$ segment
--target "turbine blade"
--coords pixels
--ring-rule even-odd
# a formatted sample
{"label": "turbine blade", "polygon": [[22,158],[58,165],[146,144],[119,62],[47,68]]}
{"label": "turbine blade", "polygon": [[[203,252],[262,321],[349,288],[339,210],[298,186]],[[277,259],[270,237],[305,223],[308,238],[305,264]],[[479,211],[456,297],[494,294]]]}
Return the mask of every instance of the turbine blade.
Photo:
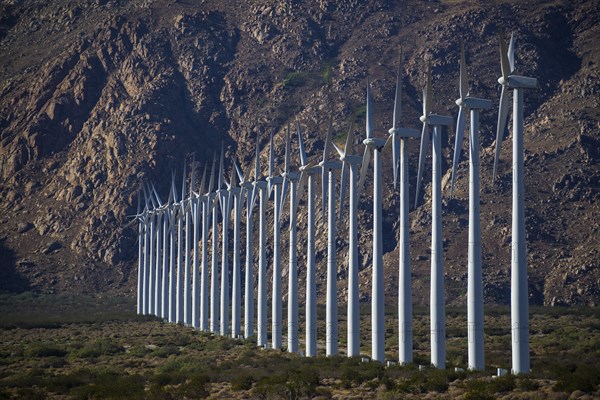
{"label": "turbine blade", "polygon": [[508,87],[503,85],[502,88],[498,118],[497,128],[496,143],[494,158],[493,175],[493,182],[494,184],[497,171],[497,167],[499,160],[501,146],[506,126],[508,115],[509,104]]}
{"label": "turbine blade", "polygon": [[501,70],[503,79],[506,81],[508,80],[508,76],[510,73],[510,66],[506,45],[504,40],[504,36],[503,32],[500,33],[499,42],[500,46],[501,66]]}
{"label": "turbine blade", "polygon": [[402,47],[400,50],[400,61],[398,65],[397,73],[397,77],[395,97],[394,105],[393,120],[393,128],[395,129],[399,127],[400,120],[401,116],[401,109],[402,87],[401,71],[402,55]]}
{"label": "turbine blade", "polygon": [[432,80],[431,65],[431,61],[428,61],[427,71],[426,90],[426,95],[424,103],[425,103],[425,115],[428,116],[430,112],[431,108],[432,98]]}
{"label": "turbine blade", "polygon": [[358,190],[358,197],[363,189],[366,178],[366,176],[369,166],[371,158],[371,148],[368,146],[366,146],[364,151],[360,174],[357,190]]}
{"label": "turbine blade", "polygon": [[199,190],[200,195],[204,194],[205,192],[206,178],[208,166],[207,162],[205,162],[205,166],[204,167],[200,185]]}
{"label": "turbine blade", "polygon": [[515,32],[511,33],[511,36],[507,53],[511,74],[515,69],[515,64],[514,66],[515,60],[514,61],[515,51],[515,40],[514,33]]}
{"label": "turbine blade", "polygon": [[178,199],[177,198],[177,194],[175,182],[175,171],[173,171],[172,176],[171,195],[171,200],[175,203],[177,203]]}
{"label": "turbine blade", "polygon": [[323,158],[323,162],[326,162],[328,160],[332,150],[332,137],[333,133],[332,120],[333,119],[332,114],[330,114],[326,136],[326,139],[324,147]]}
{"label": "turbine blade", "polygon": [[366,113],[366,137],[368,138],[372,138],[373,136],[373,131],[372,126],[373,122],[372,111],[372,106],[370,92],[370,80],[368,76],[367,79],[367,86]]}
{"label": "turbine blade", "polygon": [[344,151],[341,150],[336,144],[332,142],[332,144],[334,148],[337,152],[339,155],[339,157],[343,157],[344,155]]}
{"label": "turbine blade", "polygon": [[465,59],[465,55],[464,42],[461,42],[460,71],[459,86],[460,84],[460,96],[461,100],[467,96],[468,90],[468,81],[466,63]]}
{"label": "turbine blade", "polygon": [[224,144],[222,141],[220,160],[219,164],[218,185],[217,190],[223,189],[222,188],[224,176]]}
{"label": "turbine blade", "polygon": [[279,221],[281,221],[281,216],[283,213],[284,208],[285,210],[285,201],[286,201],[289,188],[289,180],[285,178],[284,178],[282,186],[282,190],[281,197],[279,201],[279,215],[277,216]]}
{"label": "turbine blade", "polygon": [[302,136],[302,132],[299,120],[297,120],[297,122],[298,138],[300,151],[301,165],[304,166],[308,163],[308,158],[305,150],[305,146],[304,141]]}
{"label": "turbine blade", "polygon": [[249,216],[249,218],[251,218],[253,211],[254,206],[255,204],[257,187],[255,186],[253,186],[252,191],[250,197],[249,203],[247,205],[247,212]]}
{"label": "turbine blade", "polygon": [[194,193],[197,168],[195,160],[195,153],[193,153],[192,158],[191,169],[190,188],[190,198],[193,191]]}
{"label": "turbine blade", "polygon": [[152,189],[150,183],[146,183],[147,187],[148,193],[149,198],[152,204],[153,209],[156,209],[157,207]]}
{"label": "turbine blade", "polygon": [[142,191],[138,190],[137,201],[136,215],[140,215],[141,213],[141,192]]}
{"label": "turbine blade", "polygon": [[328,186],[328,170],[324,167],[322,167],[322,173],[321,171],[322,177],[322,213],[323,219],[325,222],[327,206]]}
{"label": "turbine blade", "polygon": [[[244,176],[240,166],[236,159],[235,161],[234,159],[234,164],[235,170],[237,174],[238,180],[239,178],[239,183],[241,184],[245,183]],[[234,180],[232,176],[232,181]]]}
{"label": "turbine blade", "polygon": [[397,189],[398,173],[399,162],[400,144],[398,136],[397,138],[395,131],[392,135],[393,147],[392,146],[393,160],[393,171],[394,189]]}
{"label": "turbine blade", "polygon": [[393,135],[388,135],[388,136],[384,145],[382,149],[381,150],[382,152],[388,149],[391,143],[392,143]]}
{"label": "turbine blade", "polygon": [[145,210],[149,210],[148,194],[146,189],[145,184],[142,185],[144,196],[145,206]]}
{"label": "turbine blade", "polygon": [[290,124],[288,121],[287,130],[287,131],[285,139],[285,145],[284,166],[284,172],[287,173],[289,172],[290,160],[291,145],[290,128]]}
{"label": "turbine blade", "polygon": [[[269,162],[269,176],[271,179],[274,175],[274,147],[273,140],[274,132],[272,132],[270,138]],[[269,179],[268,190],[268,195],[269,199],[271,197],[272,189],[272,184],[270,180]]]}
{"label": "turbine blade", "polygon": [[163,204],[162,203],[156,189],[154,184],[152,183],[151,182],[152,191],[153,189],[154,197],[156,198],[159,207],[162,207]]}
{"label": "turbine blade", "polygon": [[213,161],[210,175],[209,186],[207,192],[207,193],[211,193],[213,191],[214,185],[214,175],[215,177],[217,159],[216,158],[216,152],[214,152],[213,155]]}
{"label": "turbine blade", "polygon": [[424,167],[426,152],[429,145],[429,138],[428,125],[424,123],[423,126],[421,140],[419,159],[417,179],[416,185],[415,208],[417,207],[418,202],[422,176]]}
{"label": "turbine blade", "polygon": [[259,135],[257,131],[256,143],[255,156],[255,161],[254,180],[258,182],[260,175],[260,167],[259,146]]}
{"label": "turbine blade", "polygon": [[302,170],[298,186],[298,189],[295,204],[294,203],[293,211],[294,215],[297,215],[297,211],[299,203],[300,200],[304,192],[306,185],[308,177],[308,173]]}
{"label": "turbine blade", "polygon": [[457,123],[454,154],[452,169],[451,188],[451,192],[450,197],[453,198],[453,193],[457,170],[458,164],[459,163],[462,145],[466,123],[466,110],[464,106],[459,107],[459,115],[458,113]]}
{"label": "turbine blade", "polygon": [[343,161],[341,172],[340,189],[339,212],[339,217],[338,215],[339,220],[342,220],[342,216],[345,198],[346,195],[347,179],[348,172],[347,167],[347,163]]}
{"label": "turbine blade", "polygon": [[184,160],[184,165],[182,177],[182,187],[181,198],[182,200],[185,199],[187,191],[187,160]]}
{"label": "turbine blade", "polygon": [[351,120],[349,130],[347,135],[345,144],[344,149],[344,155],[351,154],[355,136],[354,134],[354,130],[353,126],[355,121]]}

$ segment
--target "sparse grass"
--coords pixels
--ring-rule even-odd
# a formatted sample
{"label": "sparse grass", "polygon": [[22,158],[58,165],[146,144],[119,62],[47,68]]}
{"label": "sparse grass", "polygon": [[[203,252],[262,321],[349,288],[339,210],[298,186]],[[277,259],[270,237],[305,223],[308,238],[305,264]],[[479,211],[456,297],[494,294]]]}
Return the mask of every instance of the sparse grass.
{"label": "sparse grass", "polygon": [[[9,322],[1,321],[2,337],[0,344],[0,398],[149,398],[154,399],[203,398],[213,393],[225,398],[309,398],[319,396],[397,398],[435,393],[439,396],[461,396],[468,399],[490,399],[512,393],[527,397],[546,398],[566,396],[578,389],[597,397],[600,383],[600,315],[596,310],[532,308],[531,327],[532,375],[491,378],[495,367],[509,367],[510,361],[509,309],[505,307],[486,307],[486,364],[490,366],[486,372],[454,371],[453,366],[466,367],[466,319],[463,308],[447,308],[447,370],[428,369],[419,372],[416,364],[429,365],[429,309],[417,307],[414,311],[415,364],[387,367],[377,362],[362,363],[360,358],[328,357],[305,358],[279,351],[257,349],[254,339],[238,340],[216,336],[149,318],[136,317],[132,300],[37,296],[29,294],[20,296],[0,296],[0,314],[21,306],[21,319],[13,312]],[[397,359],[397,324],[392,307],[386,310],[386,356]],[[361,309],[362,354],[370,353],[370,308],[364,305]],[[340,307],[340,351],[345,352],[345,310]],[[319,341],[325,338],[319,331]]]}

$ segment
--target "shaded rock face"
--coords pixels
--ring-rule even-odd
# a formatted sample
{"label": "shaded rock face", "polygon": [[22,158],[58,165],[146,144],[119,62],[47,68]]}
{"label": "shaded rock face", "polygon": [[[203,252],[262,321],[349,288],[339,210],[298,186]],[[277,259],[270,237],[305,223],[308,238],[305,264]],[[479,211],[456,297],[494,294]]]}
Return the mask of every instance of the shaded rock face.
{"label": "shaded rock face", "polygon": [[[411,4],[376,1],[274,1],[231,4],[215,1],[104,1],[64,2],[0,1],[0,231],[3,252],[0,289],[17,290],[134,291],[136,275],[136,228],[127,217],[135,213],[136,194],[144,181],[153,181],[165,201],[173,169],[180,178],[182,163],[192,151],[201,167],[210,162],[224,141],[229,161],[236,153],[245,172],[252,162],[256,132],[260,132],[261,161],[266,174],[268,133],[275,131],[276,155],[283,160],[282,132],[289,121],[300,120],[310,154],[320,158],[329,110],[333,110],[336,139],[341,145],[350,120],[355,119],[359,139],[363,136],[365,80],[371,77],[376,134],[381,135],[390,127],[399,47],[403,46],[404,91],[402,125],[417,127],[426,58],[432,58],[435,113],[455,115],[460,38],[466,41],[471,94],[498,102],[498,30],[514,31],[517,38],[517,73],[538,78],[539,89],[526,92],[526,213],[531,303],[540,304],[600,304],[598,229],[600,117],[597,38],[599,11],[587,2],[552,4],[511,2],[483,7],[468,3],[450,6],[435,2]],[[481,114],[482,226],[486,301],[505,304],[510,300],[511,138],[505,140],[496,185],[491,184],[496,111]],[[447,300],[453,304],[463,304],[466,292],[468,209],[468,164],[464,142],[454,199],[444,199],[444,241]],[[430,169],[427,159],[423,196],[410,218],[415,302],[427,304],[429,295]],[[391,156],[384,159],[384,246],[386,269],[386,292],[390,299],[397,295],[398,243],[398,197],[391,185]],[[369,300],[371,255],[370,176],[360,202],[361,299]],[[319,211],[317,247],[319,290],[325,293],[326,223]],[[347,217],[338,222],[339,288],[346,287]],[[452,129],[443,132],[444,197],[447,193],[455,133]],[[418,143],[409,143],[411,204],[414,194]],[[306,214],[302,200],[298,220],[300,249],[305,238]],[[305,277],[305,255],[299,254],[300,280]],[[283,249],[288,238],[283,229]],[[287,209],[282,226],[287,226]]]}

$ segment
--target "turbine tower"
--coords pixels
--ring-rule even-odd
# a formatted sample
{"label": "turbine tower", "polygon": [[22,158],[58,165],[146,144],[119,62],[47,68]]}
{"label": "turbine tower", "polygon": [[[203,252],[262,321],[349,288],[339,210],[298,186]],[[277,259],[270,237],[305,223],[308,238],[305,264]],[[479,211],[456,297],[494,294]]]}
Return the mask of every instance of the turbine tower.
{"label": "turbine tower", "polygon": [[269,190],[273,195],[274,218],[273,223],[273,267],[272,290],[272,349],[280,348],[282,344],[282,306],[281,271],[280,260],[281,256],[280,249],[280,228],[279,219],[280,211],[281,185],[284,181],[282,176],[274,176],[274,155],[273,132],[270,139],[269,177],[266,179],[269,184]]}
{"label": "turbine tower", "polygon": [[338,354],[338,324],[337,283],[337,269],[336,254],[337,250],[336,241],[336,217],[335,208],[336,204],[335,187],[335,178],[336,170],[341,168],[340,160],[331,159],[333,129],[332,124],[332,117],[330,115],[322,162],[318,163],[322,170],[322,176],[328,178],[323,181],[323,187],[327,184],[328,188],[323,193],[323,200],[322,205],[324,209],[327,202],[328,231],[327,246],[327,281],[326,304],[326,356],[333,356]]}
{"label": "turbine tower", "polygon": [[156,238],[155,281],[155,286],[153,289],[155,293],[154,297],[155,301],[154,306],[154,315],[160,318],[161,314],[162,305],[161,288],[163,279],[162,268],[162,244],[163,234],[162,229],[163,225],[162,220],[164,211],[163,209],[163,205],[153,184],[150,184],[149,190],[151,197],[155,197],[158,208],[155,205],[156,221]]}
{"label": "turbine tower", "polygon": [[[253,247],[253,234],[252,217],[256,194],[256,190],[253,183],[242,175],[241,169],[237,169],[241,181],[240,185],[246,193],[246,249],[245,272],[244,307],[244,336],[247,338],[254,336],[254,294]],[[255,170],[255,181],[259,175],[258,168],[258,137],[257,135]]]}
{"label": "turbine tower", "polygon": [[511,315],[512,337],[512,370],[514,374],[530,373],[528,303],[528,279],[526,257],[526,243],[524,193],[524,158],[523,135],[524,128],[523,113],[523,95],[524,89],[537,88],[537,79],[511,74],[514,70],[514,36],[512,36],[507,55],[505,42],[501,34],[500,39],[501,67],[502,76],[497,80],[502,86],[495,152],[494,173],[495,178],[503,134],[506,125],[508,113],[508,90],[513,88],[513,190],[512,213],[512,238],[511,285]]}
{"label": "turbine tower", "polygon": [[[200,329],[201,312],[200,305],[200,294],[201,288],[199,267],[203,267],[198,263],[204,263],[205,257],[199,253],[199,233],[201,223],[204,231],[203,214],[203,195],[206,177],[207,164],[205,164],[199,188],[197,193],[193,192],[194,205],[193,209],[194,221],[194,253],[193,276],[192,297],[193,301],[192,306],[192,326],[196,329]],[[204,245],[202,251],[204,254]],[[202,260],[198,259],[202,256]]]}
{"label": "turbine tower", "polygon": [[315,166],[315,162],[309,162],[305,149],[301,128],[298,122],[298,138],[300,153],[301,165],[299,169],[301,174],[298,189],[298,193],[294,207],[294,214],[296,215],[298,205],[304,191],[306,185],[308,185],[307,202],[307,247],[306,254],[307,262],[306,285],[306,302],[305,306],[306,318],[305,325],[306,333],[305,356],[312,357],[316,356],[317,343],[316,324],[317,313],[316,310],[316,272],[315,249],[315,201],[314,184],[315,176],[320,172],[321,168]]}
{"label": "turbine tower", "polygon": [[360,194],[365,181],[372,153],[374,162],[373,173],[373,251],[371,313],[372,347],[372,359],[383,363],[385,358],[384,302],[382,228],[382,193],[381,170],[381,152],[389,141],[391,136],[386,139],[373,137],[373,126],[372,108],[370,92],[370,82],[367,78],[366,130],[366,139],[362,142],[366,147],[364,152],[358,186]]}
{"label": "turbine tower", "polygon": [[[155,235],[156,205],[150,191],[147,196],[150,200],[152,204],[152,209],[148,211],[149,225],[149,233],[148,237],[149,249],[149,258],[147,274],[148,274],[147,286],[147,314],[151,315],[154,314],[154,301],[155,293],[154,289],[155,271],[156,266],[155,261],[156,256],[155,251]],[[144,189],[145,193],[146,189]]]}
{"label": "turbine tower", "polygon": [[258,291],[257,314],[257,345],[263,347],[267,345],[267,340],[268,336],[267,329],[267,273],[266,246],[267,242],[266,233],[266,221],[265,217],[268,185],[266,181],[261,179],[260,170],[260,161],[258,155],[259,138],[257,133],[255,169],[255,175],[253,184],[254,188],[254,193],[259,195],[259,251],[258,274]]}
{"label": "turbine tower", "polygon": [[280,210],[283,210],[287,196],[289,186],[290,197],[289,208],[290,212],[289,225],[289,257],[288,280],[288,315],[287,319],[288,327],[287,335],[288,341],[288,352],[293,353],[298,352],[298,279],[297,256],[297,246],[296,205],[298,183],[300,176],[299,172],[290,171],[291,141],[290,126],[288,122],[286,138],[284,174],[282,175],[284,179],[283,190],[281,201]]}
{"label": "turbine tower", "polygon": [[145,252],[144,248],[145,224],[146,208],[142,214],[141,207],[141,191],[138,191],[137,209],[136,218],[139,222],[138,227],[138,271],[137,294],[137,315],[143,315],[143,292],[145,272],[144,273],[145,265]]}
{"label": "turbine tower", "polygon": [[229,223],[231,212],[230,195],[227,189],[222,188],[223,181],[228,188],[230,183],[224,182],[224,148],[222,143],[218,182],[218,191],[217,193],[222,216],[222,243],[221,254],[222,258],[221,265],[221,281],[220,304],[220,332],[222,336],[228,336],[230,332],[229,329],[229,308],[230,304],[229,297],[229,260],[228,255],[229,233]]}
{"label": "turbine tower", "polygon": [[399,364],[407,364],[413,361],[413,340],[412,307],[411,268],[410,262],[409,219],[408,162],[407,151],[408,139],[419,137],[419,131],[414,129],[400,127],[402,95],[402,78],[401,74],[402,52],[398,66],[393,118],[393,126],[389,131],[392,138],[394,183],[394,188],[397,188],[398,174],[398,166],[400,166],[400,206],[399,215],[400,229],[399,252],[399,275],[398,296]]}
{"label": "turbine tower", "polygon": [[443,258],[441,199],[441,179],[442,175],[441,166],[441,144],[442,126],[450,126],[453,122],[452,118],[430,113],[432,97],[431,82],[431,64],[428,62],[426,87],[424,91],[423,114],[420,118],[423,123],[421,141],[415,202],[418,203],[421,180],[427,148],[430,142],[429,127],[433,125],[432,150],[432,222],[431,267],[430,310],[431,363],[435,368],[444,369],[446,364],[445,327],[444,273]]}
{"label": "turbine tower", "polygon": [[231,202],[233,199],[233,213],[234,217],[233,221],[234,225],[233,230],[233,260],[232,283],[232,308],[231,333],[233,338],[239,337],[241,333],[240,329],[241,325],[241,285],[240,252],[240,226],[241,212],[244,194],[242,188],[236,184],[239,177],[240,183],[244,183],[242,179],[239,175],[240,171],[236,161],[234,159],[231,174],[231,182],[228,189]]}
{"label": "turbine tower", "polygon": [[173,199],[171,190],[169,192],[169,196],[167,202],[163,208],[163,225],[162,229],[163,237],[162,249],[163,247],[162,260],[162,272],[161,295],[162,302],[161,303],[160,317],[165,320],[168,320],[170,299],[169,294],[169,266],[170,254],[169,241],[171,226],[171,215],[170,208],[172,205]]}
{"label": "turbine tower", "polygon": [[[182,187],[181,198],[178,205],[179,211],[178,215],[177,250],[177,279],[176,288],[177,292],[176,297],[176,323],[184,322],[184,294],[183,277],[184,272],[183,270],[184,266],[183,251],[184,253],[183,244],[184,246],[183,237],[183,225],[184,219],[187,215],[187,210],[185,206],[185,200],[187,168],[187,164],[184,162]],[[189,271],[189,266],[187,270]]]}
{"label": "turbine tower", "polygon": [[170,218],[169,239],[170,241],[169,246],[170,250],[169,263],[169,304],[168,321],[171,323],[176,323],[177,318],[176,311],[176,298],[177,294],[176,283],[176,249],[175,242],[176,244],[175,226],[179,223],[178,219],[179,219],[178,213],[179,209],[175,184],[175,174],[173,171],[171,185],[172,202],[168,207]]}
{"label": "turbine tower", "polygon": [[[221,188],[220,184],[222,178],[219,178],[219,185],[213,193],[210,205],[212,213],[212,254],[210,292],[210,331],[216,335],[219,331],[219,289],[218,285],[219,279],[218,240],[218,210],[216,206],[219,198],[219,192]],[[213,188],[213,175],[211,175],[211,180],[210,187]]]}
{"label": "turbine tower", "polygon": [[468,260],[467,320],[468,330],[468,368],[472,370],[484,370],[484,309],[482,269],[481,258],[480,211],[479,145],[479,110],[491,108],[491,101],[468,96],[468,83],[464,47],[464,43],[461,43],[460,70],[459,87],[460,98],[456,100],[459,110],[457,121],[456,136],[451,185],[451,197],[453,193],[457,167],[459,162],[466,121],[466,111],[470,110],[469,157],[469,219]]}
{"label": "turbine tower", "polygon": [[348,284],[347,317],[347,353],[348,357],[352,357],[360,355],[360,321],[359,298],[358,252],[357,227],[357,182],[358,167],[363,159],[360,156],[351,154],[354,141],[354,125],[352,120],[346,139],[346,142],[343,151],[333,144],[340,157],[342,164],[340,195],[340,200],[339,219],[342,219],[343,206],[347,181],[347,167],[349,170],[350,185],[349,194],[349,215],[348,254]]}
{"label": "turbine tower", "polygon": [[[214,194],[213,190],[216,165],[216,152],[213,155],[213,161],[209,180],[209,184],[202,198],[203,221],[202,226],[202,263],[200,303],[200,329],[203,331],[209,331],[209,303],[208,248],[209,226],[211,220],[212,208],[212,204],[214,200]],[[204,186],[200,189],[205,190]]]}
{"label": "turbine tower", "polygon": [[184,166],[184,173],[182,190],[181,205],[182,206],[185,218],[185,232],[184,255],[183,293],[183,323],[187,326],[191,326],[191,290],[190,286],[191,252],[191,235],[192,231],[191,224],[192,223],[191,216],[192,211],[190,205],[187,188],[187,176],[186,169]]}

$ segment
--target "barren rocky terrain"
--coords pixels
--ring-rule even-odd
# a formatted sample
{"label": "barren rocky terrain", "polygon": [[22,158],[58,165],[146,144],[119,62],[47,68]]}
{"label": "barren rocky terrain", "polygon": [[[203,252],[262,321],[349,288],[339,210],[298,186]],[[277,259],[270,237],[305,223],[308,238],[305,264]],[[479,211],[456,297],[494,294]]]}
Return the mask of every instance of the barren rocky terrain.
{"label": "barren rocky terrain", "polygon": [[[0,11],[0,290],[133,294],[136,276],[136,234],[127,217],[135,212],[136,194],[144,180],[152,181],[166,199],[172,169],[180,176],[184,159],[193,152],[202,167],[225,142],[230,156],[237,155],[246,171],[252,162],[255,134],[259,131],[265,175],[268,135],[275,130],[278,156],[283,156],[283,133],[288,121],[301,121],[310,154],[320,158],[329,110],[333,108],[335,129],[340,141],[354,118],[360,139],[363,135],[366,77],[371,77],[377,135],[384,135],[391,125],[396,68],[402,46],[405,96],[402,124],[420,129],[421,91],[427,59],[433,63],[434,112],[456,116],[460,40],[465,40],[471,95],[493,100],[494,110],[482,113],[482,231],[486,302],[506,304],[510,296],[511,136],[504,141],[496,184],[491,181],[499,89],[498,35],[501,29],[516,34],[516,73],[538,78],[539,88],[525,93],[525,179],[530,303],[542,305],[600,305],[600,244],[599,240],[600,160],[600,1],[586,1],[381,1],[280,0],[239,2],[156,0],[33,1],[1,0]],[[451,129],[443,135],[444,202],[443,219],[447,301],[452,305],[464,305],[467,272],[468,162],[463,152],[454,199],[449,198],[449,181],[455,131]],[[411,256],[414,273],[415,303],[428,304],[430,212],[427,173],[424,197],[411,213]],[[398,195],[392,188],[391,153],[385,161],[384,218],[387,303],[393,304],[397,289]],[[361,200],[361,299],[368,301],[370,289],[371,205],[367,188]],[[339,238],[340,300],[344,300],[346,243]],[[410,143],[411,203],[414,195],[418,142]],[[318,242],[319,277],[325,281],[325,235]],[[301,204],[299,222],[305,225],[305,204]],[[338,232],[346,232],[346,218],[338,224]],[[324,232],[323,220],[318,220],[318,231]]]}

